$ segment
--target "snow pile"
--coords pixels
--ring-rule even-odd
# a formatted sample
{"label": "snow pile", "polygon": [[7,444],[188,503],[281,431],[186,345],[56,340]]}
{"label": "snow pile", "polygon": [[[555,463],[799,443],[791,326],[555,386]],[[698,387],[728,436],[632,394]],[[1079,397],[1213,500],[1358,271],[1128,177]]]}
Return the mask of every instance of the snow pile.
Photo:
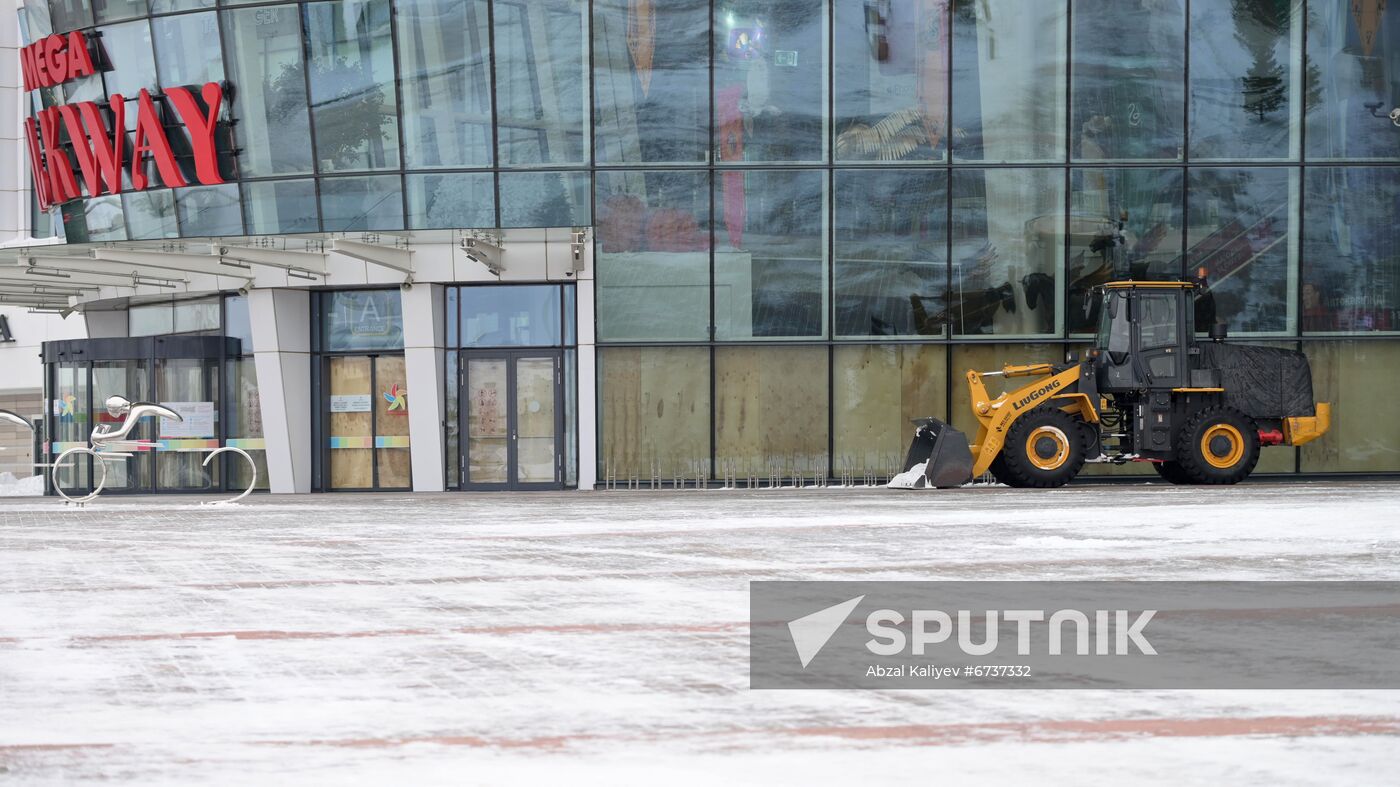
{"label": "snow pile", "polygon": [[909,489],[920,489],[926,486],[925,474],[927,466],[927,461],[915,465],[908,470],[893,477],[886,486],[890,488]]}
{"label": "snow pile", "polygon": [[23,477],[17,477],[9,472],[2,472],[0,476],[0,497],[41,496],[44,491],[44,477],[38,475]]}

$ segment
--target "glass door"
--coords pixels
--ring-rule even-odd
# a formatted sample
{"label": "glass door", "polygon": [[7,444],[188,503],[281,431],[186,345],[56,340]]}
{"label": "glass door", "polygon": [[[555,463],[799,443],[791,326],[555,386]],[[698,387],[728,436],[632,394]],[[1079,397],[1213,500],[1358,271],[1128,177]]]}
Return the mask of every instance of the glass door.
{"label": "glass door", "polygon": [[561,487],[562,448],[561,355],[558,351],[467,351],[462,355],[461,406],[462,483],[464,489],[555,489]]}

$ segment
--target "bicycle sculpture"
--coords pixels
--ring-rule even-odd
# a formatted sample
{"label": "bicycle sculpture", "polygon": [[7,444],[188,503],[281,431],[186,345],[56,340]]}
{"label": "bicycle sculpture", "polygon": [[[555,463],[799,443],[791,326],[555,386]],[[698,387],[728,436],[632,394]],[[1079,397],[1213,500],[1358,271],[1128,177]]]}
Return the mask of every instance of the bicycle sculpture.
{"label": "bicycle sculpture", "polygon": [[[182,422],[184,418],[180,414],[159,404],[147,402],[132,402],[116,394],[106,399],[105,406],[111,417],[123,419],[119,424],[98,424],[91,434],[89,447],[78,446],[65,451],[51,464],[54,490],[67,502],[81,506],[93,500],[101,493],[107,480],[106,463],[121,461],[134,455],[135,451],[150,450],[160,446],[157,442],[131,438],[131,434],[141,419],[150,416]],[[59,475],[67,458],[76,455],[86,455],[94,458],[93,467],[101,472],[90,493],[84,497],[73,498],[64,491],[59,481]],[[238,502],[252,492],[257,480],[256,466],[251,456],[244,450],[234,447],[222,447],[210,451],[201,464],[206,467],[215,456],[226,451],[236,452],[246,460],[251,470],[248,487],[240,494],[224,503]]]}

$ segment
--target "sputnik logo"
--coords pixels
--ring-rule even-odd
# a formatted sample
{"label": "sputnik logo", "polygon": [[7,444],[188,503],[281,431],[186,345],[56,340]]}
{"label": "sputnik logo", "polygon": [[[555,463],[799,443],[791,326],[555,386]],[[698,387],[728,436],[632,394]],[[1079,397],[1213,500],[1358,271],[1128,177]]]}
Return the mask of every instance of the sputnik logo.
{"label": "sputnik logo", "polygon": [[862,595],[789,622],[788,627],[799,658],[804,670],[819,653],[839,628],[866,596]]}
{"label": "sputnik logo", "polygon": [[406,412],[407,406],[406,398],[407,394],[406,389],[400,389],[399,385],[395,382],[389,391],[382,394],[384,398],[389,404],[388,411],[393,411],[397,410]]}

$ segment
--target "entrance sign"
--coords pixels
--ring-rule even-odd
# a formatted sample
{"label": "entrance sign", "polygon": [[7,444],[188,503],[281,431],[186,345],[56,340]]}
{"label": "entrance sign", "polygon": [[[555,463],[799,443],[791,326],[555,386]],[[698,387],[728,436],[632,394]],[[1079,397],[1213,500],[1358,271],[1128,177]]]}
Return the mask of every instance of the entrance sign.
{"label": "entrance sign", "polygon": [[189,438],[207,438],[215,436],[215,407],[213,402],[166,402],[162,404],[179,415],[184,420],[161,419],[160,438],[184,439]]}
{"label": "entrance sign", "polygon": [[330,413],[347,413],[370,412],[372,408],[372,397],[368,394],[352,394],[348,395],[330,395]]}

